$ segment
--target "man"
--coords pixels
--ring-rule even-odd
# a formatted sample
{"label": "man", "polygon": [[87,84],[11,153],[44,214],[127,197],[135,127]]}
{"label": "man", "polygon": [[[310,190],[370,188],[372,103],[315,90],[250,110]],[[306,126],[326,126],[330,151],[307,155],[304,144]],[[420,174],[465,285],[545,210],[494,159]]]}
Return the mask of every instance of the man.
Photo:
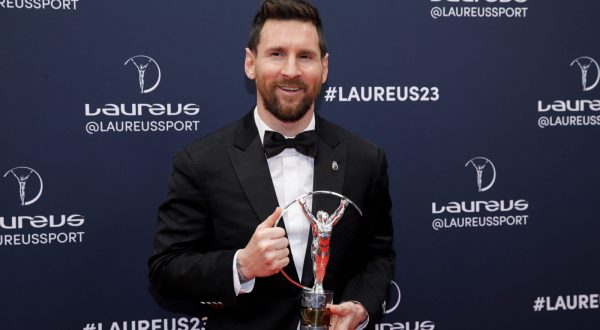
{"label": "man", "polygon": [[[244,64],[246,76],[257,83],[257,107],[242,119],[189,145],[177,154],[173,162],[174,169],[169,181],[169,194],[159,210],[153,254],[149,261],[151,281],[162,295],[218,303],[208,316],[207,327],[211,329],[297,329],[299,321],[301,289],[289,283],[279,272],[283,270],[292,278],[306,286],[313,286],[310,225],[297,204],[288,209],[277,227],[282,207],[306,192],[317,190],[335,191],[346,196],[362,209],[363,216],[349,208],[335,228],[330,242],[331,252],[324,283],[324,288],[335,292],[334,305],[330,305],[333,330],[370,327],[378,315],[393,274],[392,224],[386,158],[381,149],[315,115],[314,102],[328,74],[328,59],[322,26],[317,10],[304,0],[264,0],[255,18]],[[338,206],[339,198],[314,198],[308,205],[313,211],[322,210],[330,212]],[[283,137],[296,137],[297,146]]]}

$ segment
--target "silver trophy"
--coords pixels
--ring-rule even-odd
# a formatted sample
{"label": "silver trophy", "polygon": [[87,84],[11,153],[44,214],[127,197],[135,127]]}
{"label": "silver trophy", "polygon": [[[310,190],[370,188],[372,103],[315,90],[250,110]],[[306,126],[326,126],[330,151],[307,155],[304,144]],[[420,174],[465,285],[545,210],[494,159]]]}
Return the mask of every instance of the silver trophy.
{"label": "silver trophy", "polygon": [[[343,195],[329,191],[313,191],[299,197],[285,207],[284,212],[294,203],[298,203],[302,209],[303,213],[311,225],[312,238],[311,253],[313,268],[314,280],[314,284],[312,288],[306,287],[293,280],[282,270],[282,274],[291,282],[295,285],[303,289],[301,296],[301,330],[324,330],[329,329],[331,315],[325,305],[333,303],[333,292],[328,290],[324,290],[323,283],[330,254],[330,242],[333,228],[341,219],[348,205],[352,205],[359,213],[362,217],[362,212],[355,203]],[[320,194],[331,195],[341,199],[338,207],[331,216],[327,212],[318,210],[315,216],[311,213],[306,203],[305,198],[309,196]]]}

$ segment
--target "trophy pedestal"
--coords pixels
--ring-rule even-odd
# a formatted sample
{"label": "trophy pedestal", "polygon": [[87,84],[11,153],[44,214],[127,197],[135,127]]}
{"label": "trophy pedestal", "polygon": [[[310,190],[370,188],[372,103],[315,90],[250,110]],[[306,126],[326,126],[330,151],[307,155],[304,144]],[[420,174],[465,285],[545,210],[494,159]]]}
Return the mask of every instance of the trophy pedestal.
{"label": "trophy pedestal", "polygon": [[301,295],[301,319],[300,330],[325,330],[329,329],[331,315],[329,310],[325,306],[333,303],[333,292],[327,290],[322,293],[318,293],[304,290]]}

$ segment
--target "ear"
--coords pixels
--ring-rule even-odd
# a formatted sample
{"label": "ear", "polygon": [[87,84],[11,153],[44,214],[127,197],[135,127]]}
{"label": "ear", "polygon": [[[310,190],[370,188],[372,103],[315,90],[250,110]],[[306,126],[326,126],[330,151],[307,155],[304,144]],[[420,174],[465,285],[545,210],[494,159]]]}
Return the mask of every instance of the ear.
{"label": "ear", "polygon": [[255,55],[249,48],[245,48],[245,58],[244,67],[246,76],[250,79],[253,80],[255,79],[255,62],[256,60]]}
{"label": "ear", "polygon": [[329,53],[328,53],[321,59],[322,63],[323,70],[322,77],[322,81],[323,85],[326,81],[328,76],[328,65]]}

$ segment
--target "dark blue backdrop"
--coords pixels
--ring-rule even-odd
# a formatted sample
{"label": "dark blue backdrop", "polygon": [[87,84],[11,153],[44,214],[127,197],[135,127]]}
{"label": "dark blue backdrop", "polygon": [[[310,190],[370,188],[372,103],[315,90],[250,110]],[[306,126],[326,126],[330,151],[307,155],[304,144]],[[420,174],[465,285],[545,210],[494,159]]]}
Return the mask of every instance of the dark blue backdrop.
{"label": "dark blue backdrop", "polygon": [[[330,54],[330,73],[317,107],[324,116],[384,147],[389,159],[397,258],[396,276],[387,304],[388,313],[377,326],[378,330],[493,329],[599,329],[600,239],[599,185],[600,89],[597,83],[600,56],[598,2],[590,0],[437,1],[431,0],[315,1],[324,20]],[[157,208],[165,194],[171,158],[179,147],[242,116],[255,105],[254,87],[243,75],[243,59],[250,23],[259,1],[92,1],[0,0],[0,261],[0,329],[82,329],[86,330],[201,329],[206,322],[202,307],[158,298],[148,285],[146,261],[150,253]],[[137,64],[148,64],[141,89],[133,57]],[[481,192],[475,165],[481,168]]]}

